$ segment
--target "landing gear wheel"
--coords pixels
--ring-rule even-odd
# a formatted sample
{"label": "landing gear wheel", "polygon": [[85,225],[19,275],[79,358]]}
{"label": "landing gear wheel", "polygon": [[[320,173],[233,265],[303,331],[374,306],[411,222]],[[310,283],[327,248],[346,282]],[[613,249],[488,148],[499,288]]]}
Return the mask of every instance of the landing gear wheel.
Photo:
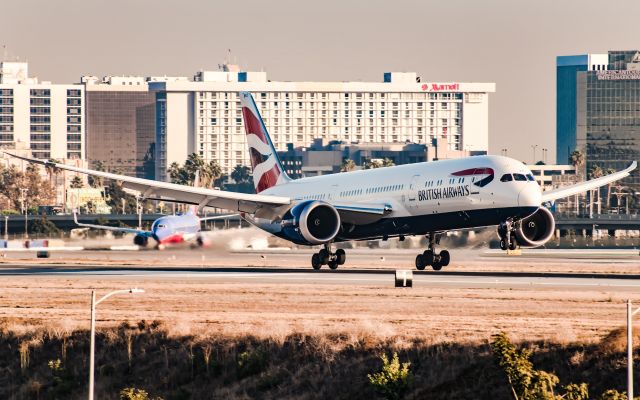
{"label": "landing gear wheel", "polygon": [[446,250],[442,250],[440,253],[440,260],[439,265],[440,263],[442,267],[445,267],[449,265],[450,259],[450,255],[448,251]]}
{"label": "landing gear wheel", "polygon": [[329,251],[325,249],[321,249],[318,254],[320,261],[321,264],[328,264],[330,259],[330,255]]}
{"label": "landing gear wheel", "polygon": [[337,260],[333,260],[328,262],[328,265],[331,270],[333,270],[337,269],[339,264],[338,264]]}
{"label": "landing gear wheel", "polygon": [[508,249],[508,245],[506,241],[507,240],[501,239],[500,242],[500,249],[503,250],[503,251]]}
{"label": "landing gear wheel", "polygon": [[423,258],[425,266],[432,265],[434,262],[435,256],[433,251],[431,250],[425,250],[423,254]]}
{"label": "landing gear wheel", "polygon": [[338,265],[342,265],[345,263],[346,259],[346,252],[342,249],[337,249],[335,253],[336,259],[338,263]]}
{"label": "landing gear wheel", "polygon": [[511,239],[509,245],[509,250],[516,250],[517,248],[517,242],[515,236],[515,235],[512,234]]}
{"label": "landing gear wheel", "polygon": [[422,254],[418,254],[416,257],[415,264],[417,269],[420,270],[424,270],[426,266],[425,261],[424,263],[424,258]]}
{"label": "landing gear wheel", "polygon": [[442,269],[443,265],[439,262],[434,262],[432,265],[433,270],[438,271],[440,271]]}
{"label": "landing gear wheel", "polygon": [[321,268],[322,264],[320,261],[320,257],[318,253],[314,253],[312,256],[311,261],[312,266],[314,270],[318,270]]}

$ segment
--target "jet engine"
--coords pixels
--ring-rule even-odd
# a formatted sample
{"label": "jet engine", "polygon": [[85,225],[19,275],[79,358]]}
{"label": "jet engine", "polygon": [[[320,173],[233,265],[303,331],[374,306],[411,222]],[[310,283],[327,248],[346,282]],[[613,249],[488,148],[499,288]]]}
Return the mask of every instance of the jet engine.
{"label": "jet engine", "polygon": [[137,234],[134,238],[134,244],[139,246],[142,247],[146,247],[148,244],[148,237],[140,234]]}
{"label": "jet engine", "polygon": [[518,244],[523,247],[538,247],[543,245],[551,238],[554,233],[555,227],[555,221],[553,216],[549,210],[544,207],[540,207],[535,213],[530,216],[518,221],[515,228],[515,233]]}
{"label": "jet engine", "polygon": [[332,241],[337,235],[341,226],[340,216],[335,207],[325,202],[319,201],[306,201],[295,205],[287,214],[283,220],[283,231],[287,236],[291,240],[298,244],[313,245],[323,244]]}

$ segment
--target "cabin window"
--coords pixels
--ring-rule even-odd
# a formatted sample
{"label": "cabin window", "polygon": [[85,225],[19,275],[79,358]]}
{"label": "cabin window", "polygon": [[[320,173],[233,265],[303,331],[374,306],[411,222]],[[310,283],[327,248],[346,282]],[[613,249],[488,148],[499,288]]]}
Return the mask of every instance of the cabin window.
{"label": "cabin window", "polygon": [[511,174],[505,174],[501,177],[500,181],[503,182],[509,182],[513,180],[513,178]]}

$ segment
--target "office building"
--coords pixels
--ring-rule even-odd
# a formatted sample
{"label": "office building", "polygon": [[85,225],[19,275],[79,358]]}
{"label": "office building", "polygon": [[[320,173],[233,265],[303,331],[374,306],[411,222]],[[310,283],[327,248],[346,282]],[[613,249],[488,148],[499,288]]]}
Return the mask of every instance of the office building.
{"label": "office building", "polygon": [[243,90],[252,92],[277,151],[285,151],[289,142],[295,147],[310,146],[315,138],[350,143],[400,143],[411,142],[430,145],[434,140],[445,139],[449,151],[488,151],[488,94],[495,91],[494,83],[424,82],[414,73],[385,73],[383,82],[277,82],[268,80],[265,72],[245,72],[227,65],[222,71],[201,71],[190,81],[150,82],[148,87],[156,93],[156,179],[166,180],[166,170],[172,162],[183,163],[190,153],[199,153],[206,161],[217,160],[225,173],[229,174],[237,164],[249,165],[249,161],[238,93]]}
{"label": "office building", "polygon": [[33,158],[44,159],[85,159],[84,103],[84,89],[82,85],[74,84],[53,84],[28,75],[28,63],[3,61],[0,64],[0,147],[6,149],[29,149]]}
{"label": "office building", "polygon": [[577,136],[577,121],[578,113],[577,86],[578,72],[606,70],[608,66],[608,58],[606,54],[587,54],[583,55],[558,56],[556,60],[556,164],[566,164],[572,152],[576,150]]}
{"label": "office building", "polygon": [[94,76],[84,76],[81,80],[85,87],[86,105],[86,136],[87,158],[94,168],[99,162],[107,170],[120,172],[126,175],[149,179],[155,179],[155,94],[149,91],[148,82],[155,81],[186,80],[186,78],[166,77],[126,77],[109,76],[99,79]]}

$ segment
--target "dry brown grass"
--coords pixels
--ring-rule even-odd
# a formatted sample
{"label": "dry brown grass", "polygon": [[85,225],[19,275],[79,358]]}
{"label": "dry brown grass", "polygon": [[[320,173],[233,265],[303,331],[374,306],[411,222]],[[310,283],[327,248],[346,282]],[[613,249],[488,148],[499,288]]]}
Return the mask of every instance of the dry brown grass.
{"label": "dry brown grass", "polygon": [[98,312],[98,328],[118,326],[122,321],[164,320],[169,335],[201,337],[216,335],[235,337],[250,335],[280,343],[291,334],[321,335],[348,334],[352,342],[397,340],[400,346],[403,341],[419,338],[429,343],[466,342],[484,342],[496,331],[508,331],[514,340],[550,340],[560,343],[576,341],[593,342],[625,321],[625,300],[629,293],[619,293],[612,290],[566,291],[535,287],[524,289],[471,289],[415,287],[411,289],[395,289],[390,287],[305,284],[221,283],[206,279],[92,278],[67,279],[63,278],[31,277],[5,279],[0,296],[0,328],[21,335],[43,328],[55,338],[76,330],[89,328],[90,289],[103,293],[116,288],[139,286],[146,290],[146,294],[117,296],[100,305]]}

